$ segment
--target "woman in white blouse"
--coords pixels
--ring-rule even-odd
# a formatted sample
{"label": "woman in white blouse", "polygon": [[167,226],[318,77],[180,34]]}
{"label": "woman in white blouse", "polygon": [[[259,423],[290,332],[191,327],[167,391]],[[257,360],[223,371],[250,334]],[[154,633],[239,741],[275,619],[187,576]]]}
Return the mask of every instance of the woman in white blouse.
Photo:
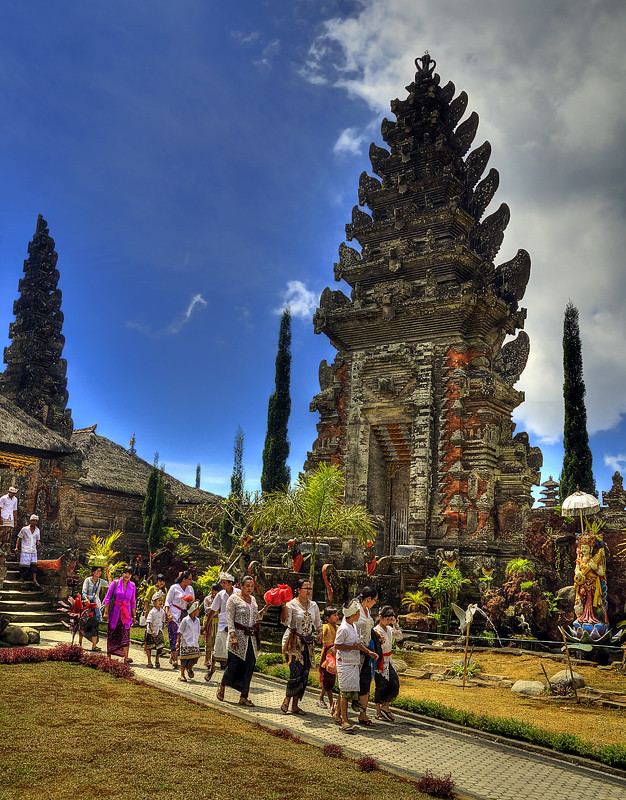
{"label": "woman in white blouse", "polygon": [[308,682],[308,677],[311,666],[314,662],[314,643],[321,643],[323,628],[319,608],[311,598],[312,591],[311,582],[307,579],[299,579],[296,597],[281,607],[281,622],[288,628],[283,638],[283,655],[289,665],[290,675],[287,684],[286,695],[281,706],[282,713],[288,713],[290,701],[292,706],[292,713],[302,715],[306,713],[298,705],[303,696]]}
{"label": "woman in white blouse", "polygon": [[255,706],[248,697],[250,684],[260,643],[260,636],[258,619],[262,617],[268,607],[267,603],[260,612],[257,603],[252,594],[254,582],[250,576],[241,581],[239,594],[233,592],[226,603],[226,615],[228,628],[228,653],[226,669],[216,695],[219,700],[223,702],[226,685],[240,692],[239,704],[247,706]]}
{"label": "woman in white blouse", "polygon": [[[361,609],[355,624],[361,642],[364,646],[380,655],[382,651],[381,646],[381,638],[378,633],[373,633],[375,622],[370,611],[378,601],[378,590],[374,587],[364,587],[359,596]],[[360,679],[359,716],[358,721],[360,725],[373,727],[374,723],[369,719],[366,712],[368,704],[373,674],[373,660],[361,652],[360,673]]]}

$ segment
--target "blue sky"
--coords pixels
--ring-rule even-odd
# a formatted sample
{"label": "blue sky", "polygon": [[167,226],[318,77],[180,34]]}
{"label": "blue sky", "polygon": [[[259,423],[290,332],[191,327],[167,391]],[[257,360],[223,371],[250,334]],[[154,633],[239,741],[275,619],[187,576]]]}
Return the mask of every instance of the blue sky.
{"label": "blue sky", "polygon": [[489,137],[502,183],[493,203],[508,202],[513,214],[499,261],[525,247],[534,259],[526,301],[532,354],[519,386],[528,396],[516,419],[544,451],[544,478],[560,471],[561,392],[560,341],[563,309],[569,297],[580,308],[594,465],[599,489],[609,489],[612,471],[626,466],[626,360],[619,356],[626,344],[624,266],[623,104],[618,102],[626,76],[622,51],[624,4],[599,0],[550,3],[441,0],[436,6],[421,0],[292,0],[238,0],[227,5],[206,0],[3,2],[0,16],[0,346],[5,344],[19,277],[38,212],[46,217],[59,254],[70,403],[76,428],[98,423],[98,432],[125,445],[134,431],[139,454],[150,461],[157,450],[169,473],[193,483],[197,462],[202,464],[202,487],[222,494],[228,490],[236,425],[244,428],[248,489],[258,485],[269,395],[272,390],[280,308],[288,297],[294,309],[290,464],[296,476],[315,437],[316,416],[308,411],[321,359],[335,356],[326,338],[313,335],[311,316],[322,288],[334,284],[332,266],[356,197],[359,173],[368,168],[368,142],[381,143],[379,127],[393,97],[403,97],[414,72],[413,59],[429,48],[444,83],[451,78],[482,117],[477,142]]}

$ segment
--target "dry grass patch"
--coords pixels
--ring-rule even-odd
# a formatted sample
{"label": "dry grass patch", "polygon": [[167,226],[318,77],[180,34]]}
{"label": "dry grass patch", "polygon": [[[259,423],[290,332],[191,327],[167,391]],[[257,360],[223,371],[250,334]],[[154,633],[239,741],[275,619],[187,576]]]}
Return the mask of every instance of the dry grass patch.
{"label": "dry grass patch", "polygon": [[242,720],[164,693],[73,664],[45,663],[0,666],[0,722],[4,738],[0,766],[2,800],[73,800],[90,797],[136,800],[176,800],[227,797],[231,800],[275,800],[300,796],[312,800],[361,800],[365,796],[385,800],[423,800],[427,797],[413,786],[391,776],[375,772],[364,775],[354,763],[325,757],[318,748],[280,740]]}
{"label": "dry grass patch", "polygon": [[[623,745],[625,740],[626,712],[583,704],[577,705],[565,699],[557,703],[548,703],[513,694],[510,690],[469,686],[464,689],[441,682],[414,679],[402,675],[400,697],[434,701],[453,708],[496,717],[514,719],[530,723],[546,730],[557,733],[565,731],[597,745],[614,744]],[[560,661],[528,655],[514,656],[495,652],[474,654],[473,659],[477,661],[485,673],[502,675],[514,680],[546,680],[541,667],[542,662],[549,677],[567,666]],[[626,691],[626,679],[610,671],[598,670],[597,667],[577,664],[574,668],[585,680],[587,685],[602,691]],[[461,654],[436,652],[401,653],[413,668],[428,663],[448,664]]]}

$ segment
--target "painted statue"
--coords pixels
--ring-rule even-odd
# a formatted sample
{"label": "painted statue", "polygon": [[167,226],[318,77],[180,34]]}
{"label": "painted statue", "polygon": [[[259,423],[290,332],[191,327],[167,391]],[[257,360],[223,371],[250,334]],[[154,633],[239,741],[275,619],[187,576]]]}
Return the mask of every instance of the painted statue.
{"label": "painted statue", "polygon": [[576,563],[574,576],[575,598],[574,610],[576,614],[576,620],[572,626],[579,637],[586,631],[592,640],[596,640],[608,631],[606,568],[606,552],[602,532],[588,530],[578,535]]}

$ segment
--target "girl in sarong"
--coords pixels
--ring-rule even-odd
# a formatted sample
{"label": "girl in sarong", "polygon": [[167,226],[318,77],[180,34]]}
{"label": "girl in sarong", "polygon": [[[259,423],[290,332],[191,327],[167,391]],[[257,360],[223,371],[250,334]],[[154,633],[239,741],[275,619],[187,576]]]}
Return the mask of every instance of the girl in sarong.
{"label": "girl in sarong", "polygon": [[355,734],[355,729],[348,721],[348,701],[355,707],[360,708],[359,702],[360,684],[360,672],[359,663],[361,655],[368,658],[375,657],[375,653],[363,645],[355,624],[359,616],[361,608],[358,600],[354,599],[348,606],[343,608],[343,620],[337,631],[334,646],[337,653],[337,673],[340,697],[337,703],[333,716],[334,721],[341,726],[341,731],[348,734]]}
{"label": "girl in sarong", "polygon": [[[334,657],[335,653],[334,644],[339,618],[337,609],[328,605],[324,611],[325,624],[323,625],[322,642],[323,647],[320,656],[319,679],[321,689],[317,704],[321,708],[331,708],[331,714],[334,709],[333,691],[336,683],[336,666],[331,672],[327,667],[327,659],[329,654]],[[328,695],[328,706],[325,700],[325,695]]]}
{"label": "girl in sarong", "polygon": [[390,704],[399,694],[399,679],[393,663],[392,648],[393,641],[402,639],[402,631],[396,627],[396,620],[392,606],[384,606],[381,610],[377,625],[373,630],[382,637],[382,656],[377,662],[375,674],[375,689],[376,719],[391,722],[396,720],[390,709]]}
{"label": "girl in sarong", "polygon": [[186,682],[185,671],[190,678],[194,678],[194,673],[193,668],[200,657],[199,636],[200,638],[199,602],[194,600],[187,608],[187,616],[183,618],[178,627],[176,646],[176,650],[179,654],[180,670],[179,681]]}
{"label": "girl in sarong", "polygon": [[311,582],[307,579],[300,579],[297,588],[297,596],[282,606],[280,620],[288,628],[283,637],[282,653],[289,666],[290,675],[287,684],[286,695],[280,708],[283,713],[288,713],[290,701],[293,714],[303,715],[307,713],[299,707],[299,702],[302,698],[308,683],[308,678],[311,665],[315,663],[314,656],[314,645],[317,637],[317,643],[321,643],[322,635],[322,623],[318,606],[311,598],[312,591]]}

